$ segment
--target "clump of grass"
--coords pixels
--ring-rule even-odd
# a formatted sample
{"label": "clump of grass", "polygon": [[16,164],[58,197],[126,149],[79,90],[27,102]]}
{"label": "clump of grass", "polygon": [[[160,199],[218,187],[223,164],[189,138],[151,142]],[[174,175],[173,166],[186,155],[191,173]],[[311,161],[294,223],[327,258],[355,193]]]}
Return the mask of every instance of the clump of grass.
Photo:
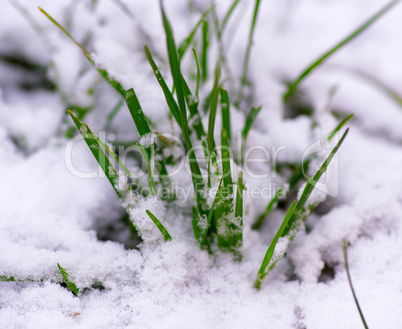
{"label": "clump of grass", "polygon": [[[316,173],[313,177],[308,180],[299,199],[294,201],[290,207],[279,229],[266,253],[259,271],[258,270],[257,278],[254,285],[258,290],[262,282],[266,276],[275,266],[278,260],[282,258],[286,252],[287,248],[280,255],[273,259],[275,248],[280,238],[288,238],[287,246],[292,241],[296,233],[300,228],[300,221],[305,221],[307,217],[309,209],[305,209],[305,205],[321,176],[325,173],[330,163],[346,137],[349,129],[347,129],[335,147]],[[338,129],[338,125],[335,129]]]}
{"label": "clump of grass", "polygon": [[[104,283],[96,279],[92,279],[92,286],[83,288],[81,292],[77,287],[76,284],[69,279],[69,275],[65,269],[65,268],[61,267],[59,263],[57,263],[58,271],[62,275],[62,280],[58,279],[50,278],[50,283],[51,282],[58,283],[63,287],[72,292],[76,296],[80,296],[83,291],[92,289],[96,289],[101,291],[105,289]],[[38,283],[43,282],[49,279],[44,277],[39,280],[34,280],[30,278],[16,279],[15,276],[0,275],[0,282],[27,282]]]}
{"label": "clump of grass", "polygon": [[[149,47],[145,45],[145,55],[164,96],[169,110],[169,115],[177,122],[189,159],[195,201],[191,208],[192,212],[192,225],[194,237],[201,247],[211,251],[213,242],[222,250],[232,252],[236,259],[241,259],[241,248],[243,240],[243,200],[242,155],[249,131],[262,107],[253,107],[246,117],[244,128],[242,132],[241,151],[237,164],[240,168],[237,180],[232,174],[234,160],[231,157],[232,134],[231,123],[231,102],[230,89],[224,88],[226,65],[222,33],[240,0],[235,0],[220,25],[213,6],[203,14],[189,34],[177,48],[172,27],[161,2],[161,11],[166,40],[166,48],[173,85],[169,86],[162,75]],[[347,129],[336,146],[313,177],[308,180],[299,199],[292,202],[281,225],[267,251],[258,272],[254,287],[259,288],[266,275],[285,254],[288,246],[312,209],[306,204],[318,181],[325,172],[348,133]],[[127,182],[128,171],[121,162],[122,172],[117,171],[109,157],[119,161],[113,151],[99,139],[79,117],[70,112],[71,117],[103,171],[123,203],[127,206],[127,200],[137,202],[135,195]],[[143,142],[153,134],[146,116],[134,89],[125,90],[119,82],[109,75],[107,71],[96,66],[89,52],[81,45],[58,23],[49,15],[41,9],[44,14],[74,42],[80,47],[83,53],[112,87],[118,91],[127,105],[139,135]],[[137,144],[148,167],[148,183],[152,194],[156,197],[156,188],[169,182],[167,166],[161,148],[155,142]],[[358,35],[397,3],[393,1],[351,35],[316,61],[297,79],[290,86],[285,98],[290,97],[302,80],[306,77],[327,58]],[[215,26],[219,49],[213,76],[213,83],[208,97],[202,103],[199,98],[199,89],[207,86],[209,61],[210,29]],[[197,74],[194,93],[181,70],[181,60],[191,45],[195,43],[198,32],[201,46],[199,57],[195,45],[192,51]],[[243,73],[234,106],[237,107],[242,98],[246,81],[254,30],[261,1],[256,0],[243,67]],[[281,188],[269,203],[264,212],[253,225],[253,229],[259,229],[278,201],[279,196],[285,189]],[[305,171],[309,164],[309,160],[294,170],[290,183],[290,187],[295,187],[302,178]],[[146,209],[147,214],[167,241],[173,238],[155,215]],[[215,140],[216,119],[220,107],[222,115],[222,127],[220,127],[220,153]],[[352,116],[351,114],[341,122],[328,137],[330,141],[344,126]],[[275,249],[281,239],[286,239],[286,248],[276,255]],[[204,151],[203,155],[196,155],[194,148],[195,143],[200,143]],[[121,107],[121,101],[108,117],[109,123]],[[204,114],[208,119],[208,126],[205,130],[201,119]],[[203,168],[199,157],[204,155],[208,167]],[[215,12],[214,24],[209,24],[208,15]],[[198,109],[203,103],[205,112]],[[211,193],[216,190],[215,196]]]}

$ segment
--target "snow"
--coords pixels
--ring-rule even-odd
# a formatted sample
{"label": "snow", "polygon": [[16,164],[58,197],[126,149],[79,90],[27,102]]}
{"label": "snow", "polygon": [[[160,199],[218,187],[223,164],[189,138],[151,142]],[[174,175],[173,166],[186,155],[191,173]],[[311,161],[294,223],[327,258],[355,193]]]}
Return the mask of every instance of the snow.
{"label": "snow", "polygon": [[[102,130],[110,113],[119,100],[119,95],[103,81],[74,44],[57,30],[37,9],[37,4],[66,26],[78,41],[87,43],[96,60],[127,88],[135,89],[144,111],[157,134],[172,134],[172,128],[163,94],[145,58],[143,44],[148,43],[162,74],[171,86],[158,1],[122,1],[131,12],[124,12],[117,1],[100,0],[92,11],[89,1],[19,0],[43,31],[38,35],[22,14],[9,2],[1,3],[0,37],[0,276],[14,277],[17,282],[0,282],[0,328],[259,328],[362,328],[343,265],[342,244],[345,238],[349,243],[349,265],[356,293],[370,328],[398,328],[402,319],[401,237],[402,190],[401,107],[379,89],[350,71],[357,68],[374,76],[397,90],[402,82],[400,35],[402,6],[397,6],[359,38],[338,53],[300,85],[314,111],[312,118],[305,115],[285,119],[282,103],[283,82],[294,78],[319,55],[337,42],[387,2],[376,0],[348,0],[262,1],[255,34],[249,73],[253,86],[246,93],[254,103],[242,112],[231,109],[234,159],[240,155],[240,136],[249,107],[263,105],[248,138],[246,148],[258,145],[270,151],[268,161],[251,163],[249,172],[243,171],[243,179],[249,190],[245,195],[244,239],[241,263],[213,247],[213,254],[201,250],[192,233],[191,210],[194,195],[187,165],[180,167],[171,182],[185,188],[178,193],[178,200],[170,203],[152,198],[139,197],[129,207],[130,217],[142,236],[141,244],[132,249],[128,243],[130,232],[121,222],[124,212],[116,195],[82,139],[66,154],[68,139],[61,133],[71,122],[64,112],[72,108],[94,108],[84,119],[94,133]],[[348,124],[350,130],[321,187],[313,192],[309,203],[322,202],[296,235],[286,255],[267,276],[259,292],[252,286],[265,253],[282,221],[286,210],[277,208],[257,233],[250,227],[272,197],[253,196],[250,189],[284,185],[287,178],[274,172],[275,162],[292,163],[299,161],[308,148],[318,140],[328,155],[337,140],[327,146],[322,143],[338,122],[327,108],[331,89],[338,86],[330,108],[343,115],[356,114]],[[227,57],[234,77],[240,77],[253,6],[253,1],[241,1],[224,34],[228,39]],[[199,13],[188,14],[187,1],[171,0],[164,3],[174,29],[176,41],[182,40],[198,19]],[[125,104],[110,125],[116,140],[138,142],[138,135]],[[26,59],[40,68],[40,78],[3,60],[4,55]],[[56,264],[63,266],[82,293],[77,297],[57,283],[62,279]],[[150,210],[161,222],[174,239],[166,242],[145,211]],[[184,74],[194,73],[191,54],[183,59]],[[220,18],[225,14],[232,1],[219,1],[216,9]],[[274,255],[284,252],[289,240],[281,238]],[[44,89],[39,86],[41,79],[52,81],[57,87]],[[191,1],[195,9],[208,10],[203,1]],[[335,276],[323,278],[324,266],[332,268]],[[212,85],[200,89],[200,100],[205,99]],[[179,145],[174,145],[166,154],[180,155]],[[266,155],[256,150],[249,157],[260,160]],[[102,292],[91,285],[100,280],[105,288]],[[144,136],[139,142],[147,146],[151,136]],[[221,118],[218,110],[215,127],[221,127]],[[142,175],[139,184],[146,183],[148,175]],[[213,61],[209,62],[209,72],[213,75]],[[239,170],[232,165],[235,180]],[[174,124],[173,132],[179,133],[178,125]],[[215,129],[217,141],[220,129]]]}

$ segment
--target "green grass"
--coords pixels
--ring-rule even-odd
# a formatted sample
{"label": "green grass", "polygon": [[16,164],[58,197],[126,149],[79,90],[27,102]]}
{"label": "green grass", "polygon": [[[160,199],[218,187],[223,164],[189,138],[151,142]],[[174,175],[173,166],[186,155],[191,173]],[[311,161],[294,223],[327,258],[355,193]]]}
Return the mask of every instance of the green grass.
{"label": "green grass", "polygon": [[[314,176],[308,180],[299,199],[294,201],[289,208],[283,221],[264,257],[254,285],[258,290],[262,282],[268,273],[274,268],[276,264],[284,255],[289,245],[300,228],[299,220],[305,221],[308,215],[305,205],[320,178],[326,171],[329,165],[348,133],[348,129],[347,129],[335,147],[331,152]],[[273,258],[275,247],[279,240],[279,238],[288,238],[286,249],[274,259]]]}
{"label": "green grass", "polygon": [[337,126],[331,133],[327,138],[328,141],[330,141],[340,130],[353,116],[355,114],[350,114],[337,125]]}
{"label": "green grass", "polygon": [[230,105],[228,93],[225,89],[220,89],[221,103],[222,118],[223,128],[225,129],[229,142],[231,139],[231,130],[230,109]]}
{"label": "green grass", "polygon": [[178,57],[180,61],[188,49],[188,48],[192,42],[197,31],[200,26],[205,20],[208,14],[214,9],[216,5],[214,5],[206,11],[199,20],[188,36],[182,42],[179,46],[178,49]]}
{"label": "green grass", "polygon": [[[241,260],[241,248],[243,241],[244,215],[248,213],[243,198],[243,153],[247,138],[262,107],[254,107],[250,104],[251,110],[246,117],[241,136],[241,150],[237,164],[239,173],[237,180],[232,176],[233,164],[231,148],[233,144],[233,129],[238,126],[238,122],[232,122],[231,112],[242,100],[246,84],[253,39],[258,13],[260,9],[260,0],[255,1],[253,15],[238,89],[223,86],[231,78],[225,65],[223,32],[240,1],[234,0],[220,24],[214,6],[203,13],[182,43],[177,48],[172,27],[161,2],[161,12],[166,41],[167,64],[159,57],[153,56],[149,48],[145,45],[145,56],[164,96],[171,118],[175,120],[180,129],[177,137],[184,141],[189,163],[195,199],[191,208],[191,223],[195,239],[201,247],[210,251],[215,250],[211,245],[216,243],[221,250],[232,252],[236,260]],[[80,44],[56,21],[41,9],[44,14],[75,43],[111,86],[118,91],[126,103],[139,136],[145,140],[152,134],[159,137],[161,142],[139,143],[138,147],[148,167],[148,182],[152,195],[157,196],[156,189],[168,183],[168,159],[163,159],[164,149],[172,146],[163,135],[152,131],[150,123],[146,116],[134,89],[126,90],[104,70],[97,67],[88,51]],[[347,129],[337,144],[315,175],[308,180],[299,198],[292,202],[264,257],[255,282],[255,287],[259,288],[265,277],[286,252],[275,254],[275,250],[281,238],[290,243],[314,206],[306,206],[308,199],[347,135]],[[96,136],[80,118],[69,112],[78,130],[83,136],[89,148],[118,195],[124,201],[127,193],[133,194],[129,186],[119,187],[118,181],[122,173],[118,172],[110,160],[112,156],[117,164],[130,177],[128,170],[109,146],[99,140]],[[384,9],[347,38],[316,61],[297,79],[290,85],[286,99],[296,90],[300,82],[331,55],[358,35],[399,1],[392,1]],[[294,165],[288,177],[293,195],[312,159],[308,159],[305,163]],[[282,186],[270,201],[265,210],[254,223],[252,228],[258,230],[263,224],[278,202],[279,196],[285,191]],[[189,77],[184,75],[181,68],[181,60],[193,43],[192,52],[194,59],[192,72],[197,72]],[[149,211],[145,211],[167,241],[173,239],[161,222]],[[331,140],[354,115],[350,115],[337,125],[327,138]],[[162,76],[159,65],[168,65],[174,85],[168,85],[169,80]],[[215,142],[216,124],[220,108],[222,116],[222,127],[219,127],[221,149],[218,148],[219,138]],[[213,29],[215,29],[220,54],[211,54]],[[123,104],[121,100],[107,118],[107,128]],[[193,146],[203,146],[205,158],[197,158]],[[208,67],[209,63],[216,63],[213,76],[208,76]],[[208,126],[205,130],[201,119],[208,119]],[[207,198],[216,190],[216,194],[212,201]],[[284,200],[283,204],[289,205],[291,200]],[[67,284],[68,276],[66,272],[64,280]],[[201,160],[205,160],[206,165],[201,166]],[[200,95],[209,95],[201,100]],[[207,172],[207,180],[202,176]],[[214,14],[211,20],[210,13]]]}
{"label": "green grass", "polygon": [[253,107],[249,113],[246,118],[245,125],[242,132],[242,137],[241,152],[240,157],[242,158],[248,135],[249,132],[256,118],[260,111],[261,111],[262,107],[261,106],[259,107]]}
{"label": "green grass", "polygon": [[58,268],[63,278],[63,282],[65,285],[67,290],[69,290],[76,296],[78,295],[79,291],[79,290],[75,284],[75,283],[70,280],[67,272],[63,267],[62,268],[58,262],[57,264]]}
{"label": "green grass", "polygon": [[52,17],[45,11],[42,8],[38,7],[41,12],[55,25],[66,35],[79,47],[84,55],[88,60],[98,71],[105,80],[124,98],[125,96],[125,90],[120,83],[110,76],[108,72],[104,69],[100,68],[96,65],[94,60],[91,55],[79,42],[74,39],[70,33],[66,30]]}
{"label": "green grass", "polygon": [[173,239],[172,238],[166,229],[158,219],[148,210],[145,211],[152,220],[158,228],[164,237],[165,241],[169,241]]}
{"label": "green grass", "polygon": [[35,280],[31,278],[16,279],[16,276],[0,275],[0,282],[14,282],[19,283],[24,282],[39,283],[43,282],[48,281],[60,284],[63,287],[69,291],[71,291],[75,296],[79,296],[83,291],[87,290],[96,289],[101,291],[105,289],[104,283],[96,279],[92,279],[92,286],[83,288],[80,292],[75,283],[70,280],[67,271],[57,263],[58,271],[62,278],[60,281],[60,275],[56,275],[57,279],[55,278],[48,278],[44,277],[38,280]]}
{"label": "green grass", "polygon": [[324,63],[327,59],[333,55],[339,50],[357,37],[380,18],[389,11],[397,4],[401,1],[399,0],[394,0],[390,2],[374,15],[365,22],[349,35],[321,56],[306,68],[300,75],[297,79],[290,83],[286,92],[283,97],[285,102],[290,98],[297,88],[302,81],[306,78],[316,69]]}
{"label": "green grass", "polygon": [[346,240],[347,239],[345,239],[342,246],[344,258],[344,266],[346,271],[349,284],[355,303],[359,313],[360,317],[365,328],[365,329],[369,329],[365,319],[356,295],[352,282],[348,263],[348,258],[347,254],[348,244]]}
{"label": "green grass", "polygon": [[[281,225],[273,239],[265,255],[260,268],[258,272],[257,278],[254,285],[258,290],[262,282],[270,270],[274,267],[275,263],[271,264],[270,263],[274,253],[276,245],[283,234],[284,231],[289,222],[289,221],[293,214],[296,206],[296,201],[293,201],[289,208],[283,221]],[[267,270],[268,267],[268,272]]]}
{"label": "green grass", "polygon": [[260,0],[256,0],[255,3],[254,11],[251,25],[249,34],[248,43],[244,59],[242,73],[241,81],[241,85],[239,91],[238,100],[237,98],[237,103],[238,105],[241,101],[244,93],[244,89],[247,81],[248,68],[250,59],[251,50],[253,42],[253,37],[256,23],[259,10],[260,6]]}
{"label": "green grass", "polygon": [[119,197],[119,198],[124,199],[125,195],[118,186],[119,175],[112,163],[110,161],[100,144],[97,137],[95,136],[87,124],[83,123],[69,110],[69,113],[76,126],[92,153],[101,168],[105,174],[110,183]]}
{"label": "green grass", "polygon": [[349,127],[342,136],[337,144],[326,159],[314,176],[308,180],[306,185],[303,190],[303,191],[297,203],[294,211],[289,221],[287,226],[282,235],[283,236],[287,235],[292,227],[295,223],[297,218],[305,211],[304,207],[306,203],[314,189],[317,183],[321,177],[326,171],[330,163],[337,152],[339,148],[342,144],[348,133]]}

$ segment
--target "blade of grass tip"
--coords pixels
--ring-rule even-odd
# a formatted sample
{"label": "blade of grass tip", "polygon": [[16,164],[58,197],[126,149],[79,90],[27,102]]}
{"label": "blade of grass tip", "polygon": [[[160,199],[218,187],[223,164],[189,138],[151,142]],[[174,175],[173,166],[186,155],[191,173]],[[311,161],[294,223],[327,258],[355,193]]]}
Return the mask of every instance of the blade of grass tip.
{"label": "blade of grass tip", "polygon": [[273,256],[275,249],[276,245],[278,242],[294,211],[296,206],[296,201],[293,201],[289,208],[281,225],[271,243],[265,255],[258,273],[257,278],[254,284],[254,286],[258,289],[259,289],[263,279],[265,278],[267,274],[266,270]]}
{"label": "blade of grass tip", "polygon": [[94,60],[88,51],[78,42],[53,18],[45,11],[40,7],[38,7],[41,12],[55,25],[62,31],[80,48],[84,55],[88,60],[98,71],[107,82],[124,98],[125,96],[125,90],[120,83],[111,77],[107,71],[98,67],[97,66]]}
{"label": "blade of grass tip", "polygon": [[301,81],[305,79],[314,70],[322,64],[323,64],[325,60],[335,53],[340,49],[358,36],[364,31],[381,17],[394,7],[394,6],[400,2],[400,0],[394,0],[390,2],[373,16],[365,22],[360,26],[353,32],[340,42],[328,51],[321,56],[305,69],[297,79],[289,85],[287,92],[283,96],[285,103],[297,88]]}
{"label": "blade of grass tip", "polygon": [[74,282],[70,281],[68,277],[68,273],[66,271],[63,267],[61,267],[59,263],[57,263],[59,271],[61,274],[66,285],[66,289],[70,290],[75,296],[77,296],[79,292],[79,291]]}
{"label": "blade of grass tip", "polygon": [[241,84],[238,97],[237,103],[240,103],[241,99],[242,99],[245,85],[246,84],[248,68],[251,51],[251,49],[253,42],[253,36],[257,19],[258,12],[259,10],[260,0],[256,0],[254,10],[252,22],[249,35],[248,43],[244,60],[243,65],[243,71],[242,73]]}
{"label": "blade of grass tip", "polygon": [[235,212],[235,219],[239,221],[240,228],[240,232],[236,234],[234,239],[234,243],[237,248],[241,247],[243,238],[243,233],[242,235],[243,229],[243,190],[242,171],[239,172],[237,187],[236,195]]}
{"label": "blade of grass tip", "polygon": [[331,133],[327,138],[328,141],[330,141],[343,126],[355,115],[352,113],[340,122],[337,126]]}
{"label": "blade of grass tip", "polygon": [[347,70],[359,76],[378,88],[386,94],[394,101],[400,106],[402,106],[402,95],[386,84],[377,78],[367,73],[360,70],[354,69],[349,69]]}
{"label": "blade of grass tip", "polygon": [[199,95],[200,77],[200,68],[198,59],[197,54],[194,48],[192,48],[192,50],[194,58],[196,65],[197,72],[196,85],[196,90],[195,95],[198,99]]}
{"label": "blade of grass tip", "polygon": [[148,210],[145,211],[152,220],[158,228],[164,237],[165,241],[173,240],[172,239],[172,238],[166,229],[158,219]]}
{"label": "blade of grass tip", "polygon": [[231,141],[231,129],[230,110],[230,106],[228,94],[226,90],[222,89],[220,89],[221,104],[222,116],[222,123],[223,127],[226,131],[227,132],[228,140]]}
{"label": "blade of grass tip", "polygon": [[346,240],[344,240],[343,245],[344,264],[347,275],[348,280],[351,290],[354,300],[358,310],[360,316],[362,321],[365,328],[368,329],[368,326],[366,322],[362,311],[360,306],[353,286],[349,269],[347,252],[348,244]]}
{"label": "blade of grass tip", "polygon": [[221,192],[221,188],[223,179],[221,179],[219,185],[214,199],[209,211],[207,219],[207,224],[205,229],[202,235],[200,245],[202,246],[201,247],[205,245],[207,234],[210,227],[213,214],[215,210],[215,206],[217,202],[220,197]]}
{"label": "blade of grass tip", "polygon": [[147,152],[141,144],[137,143],[137,145],[140,150],[140,151],[146,162],[148,170],[148,180],[151,192],[154,195],[156,195],[156,192],[154,180],[152,175],[152,171],[149,157]]}
{"label": "blade of grass tip", "polygon": [[311,194],[315,186],[321,177],[326,171],[330,163],[341,145],[346,137],[349,130],[349,127],[343,135],[335,147],[331,152],[319,169],[313,177],[309,179],[298,201],[294,212],[286,228],[283,233],[283,237],[288,234],[293,224],[296,220],[300,213],[302,213],[304,206]]}
{"label": "blade of grass tip", "polygon": [[208,38],[209,32],[209,24],[207,20],[204,20],[202,26],[202,41],[201,45],[202,49],[201,56],[201,77],[203,82],[207,81],[208,75],[208,54],[209,42]]}
{"label": "blade of grass tip", "polygon": [[78,42],[73,38],[71,34],[64,29],[59,23],[44,10],[40,7],[38,5],[38,9],[55,25],[62,31],[64,32],[66,36],[67,36],[80,48],[83,53],[88,59],[90,61],[93,63],[95,63],[94,62],[89,52]]}
{"label": "blade of grass tip", "polygon": [[116,170],[106,155],[98,141],[96,137],[92,132],[87,124],[83,123],[70,111],[68,111],[76,126],[80,133],[83,137],[89,148],[108,179],[114,189],[121,200],[124,201],[124,197],[117,187],[118,181],[119,176]]}
{"label": "blade of grass tip", "polygon": [[246,118],[246,120],[244,128],[242,132],[242,139],[241,154],[241,158],[242,156],[246,142],[248,134],[255,119],[261,110],[262,108],[262,106],[256,108],[252,108],[250,112]]}
{"label": "blade of grass tip", "polygon": [[140,137],[142,137],[147,134],[151,133],[151,130],[147,121],[144,114],[138,99],[133,89],[128,89],[130,90],[127,90],[125,99],[129,109],[131,115],[139,133]]}
{"label": "blade of grass tip", "polygon": [[260,215],[256,221],[252,226],[252,229],[257,230],[259,230],[261,227],[265,219],[271,212],[274,206],[278,200],[279,196],[284,192],[284,187],[281,187],[270,201],[267,206],[264,212]]}
{"label": "blade of grass tip", "polygon": [[[182,77],[180,68],[180,64],[177,53],[173,35],[170,24],[167,18],[161,0],[160,4],[166,36],[167,47],[168,51],[169,61],[176,91],[177,96],[183,124],[185,120],[186,122],[186,117],[185,100],[182,85]],[[182,129],[186,129],[183,126]]]}
{"label": "blade of grass tip", "polygon": [[164,94],[166,101],[167,104],[172,114],[179,126],[180,128],[182,123],[181,121],[181,117],[179,108],[171,92],[159,70],[156,64],[153,59],[152,55],[148,47],[146,46],[145,45],[145,50],[146,56],[151,66],[155,76],[159,83]]}
{"label": "blade of grass tip", "polygon": [[227,23],[231,16],[234,10],[237,6],[240,1],[241,0],[235,0],[231,6],[226,14],[221,26],[221,32],[223,32]]}
{"label": "blade of grass tip", "polygon": [[186,39],[182,41],[178,48],[178,54],[179,60],[180,62],[182,58],[186,52],[194,37],[199,27],[205,19],[206,17],[216,5],[214,5],[208,9],[202,16],[197,23]]}

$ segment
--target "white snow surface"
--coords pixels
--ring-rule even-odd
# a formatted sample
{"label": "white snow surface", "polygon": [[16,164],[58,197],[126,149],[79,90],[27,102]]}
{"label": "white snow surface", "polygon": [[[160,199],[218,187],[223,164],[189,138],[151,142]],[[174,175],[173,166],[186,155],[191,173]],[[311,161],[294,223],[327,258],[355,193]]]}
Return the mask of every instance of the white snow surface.
{"label": "white snow surface", "polygon": [[[59,133],[65,128],[64,113],[69,107],[95,107],[84,120],[94,132],[101,130],[120,96],[97,75],[74,44],[57,30],[37,9],[38,4],[64,25],[81,42],[87,41],[98,63],[127,88],[134,88],[144,111],[159,132],[170,134],[172,129],[165,100],[145,58],[142,46],[147,43],[161,66],[161,72],[171,85],[160,11],[158,1],[99,0],[93,11],[90,1],[19,0],[20,5],[26,8],[42,32],[37,33],[11,1],[0,1],[0,276],[13,276],[18,282],[0,282],[0,329],[83,328],[309,328],[363,328],[344,270],[342,248],[343,239],[349,240],[349,265],[355,289],[369,328],[400,328],[402,320],[402,143],[402,108],[379,89],[349,70],[357,69],[372,75],[400,92],[402,77],[400,32],[402,28],[402,4],[396,7],[356,40],[344,48],[301,84],[314,106],[315,129],[307,115],[285,120],[282,102],[283,81],[293,79],[309,64],[385,4],[383,0],[306,0],[302,1],[262,0],[252,50],[249,77],[253,84],[254,106],[263,105],[246,145],[260,145],[268,148],[285,146],[276,159],[282,162],[299,161],[308,147],[331,131],[338,122],[326,109],[331,88],[338,86],[331,108],[342,114],[354,113],[349,133],[339,152],[338,165],[330,169],[327,189],[338,193],[326,199],[324,210],[313,213],[307,221],[305,230],[298,232],[286,256],[265,279],[259,292],[252,286],[263,257],[283,218],[284,211],[276,210],[259,232],[251,230],[251,225],[270,199],[247,197],[242,262],[235,262],[230,255],[216,250],[212,255],[200,249],[192,234],[191,219],[191,200],[180,197],[173,208],[161,201],[143,200],[130,210],[133,218],[144,230],[143,242],[136,249],[125,248],[121,241],[102,241],[98,233],[109,225],[116,225],[124,214],[114,190],[104,176],[86,179],[75,176],[68,170],[65,151],[68,140]],[[254,1],[241,1],[229,23],[227,56],[235,77],[240,77]],[[188,1],[166,0],[165,6],[174,28],[176,40],[183,40],[200,16],[199,12],[188,14]],[[25,58],[43,68],[43,74],[57,84],[57,90],[27,90],[21,87],[22,81],[36,83],[24,70],[2,60],[5,55]],[[128,110],[123,105],[110,127],[119,140],[138,141],[138,136]],[[81,141],[73,149],[71,162],[79,171],[87,173],[100,170],[85,142]],[[57,263],[66,269],[71,279],[82,292],[98,279],[106,290],[87,289],[77,297],[57,283],[61,278]],[[167,228],[173,239],[166,243],[146,214],[149,209]],[[249,187],[262,187],[269,183],[284,184],[282,177],[257,179],[245,174],[244,178]],[[233,144],[237,144],[238,133],[242,130],[245,114],[235,111],[232,115]],[[189,187],[192,182],[183,170],[171,180]],[[254,163],[252,169],[259,174],[270,171],[272,163]],[[334,277],[324,282],[320,278],[325,265],[335,269]],[[222,17],[233,1],[217,1],[218,17]],[[182,61],[185,74],[195,70],[189,53]],[[206,11],[210,2],[192,1],[194,8]],[[309,202],[323,201],[325,196],[317,190]],[[221,119],[218,113],[216,127],[220,127]]]}

